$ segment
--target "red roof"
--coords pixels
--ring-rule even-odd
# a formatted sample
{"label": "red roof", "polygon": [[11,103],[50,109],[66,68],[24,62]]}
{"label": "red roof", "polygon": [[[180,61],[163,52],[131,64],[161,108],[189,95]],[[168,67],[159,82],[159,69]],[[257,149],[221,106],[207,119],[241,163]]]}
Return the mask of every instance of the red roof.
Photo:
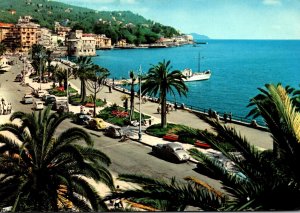
{"label": "red roof", "polygon": [[94,34],[82,34],[83,37],[94,37],[96,35]]}
{"label": "red roof", "polygon": [[0,22],[0,27],[13,27],[14,25],[15,24],[7,23]]}

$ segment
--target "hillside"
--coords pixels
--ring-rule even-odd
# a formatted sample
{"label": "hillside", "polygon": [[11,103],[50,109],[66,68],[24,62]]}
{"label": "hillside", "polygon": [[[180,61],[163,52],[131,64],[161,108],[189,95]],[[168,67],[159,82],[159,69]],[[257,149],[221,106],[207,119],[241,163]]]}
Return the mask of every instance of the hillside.
{"label": "hillside", "polygon": [[[131,43],[143,43],[152,42],[158,38],[159,36],[170,37],[174,35],[178,35],[178,31],[171,27],[161,25],[129,11],[98,11],[86,8],[79,7],[58,2],[46,0],[0,0],[0,22],[17,23],[18,17],[26,15],[31,15],[42,27],[46,27],[53,30],[55,20],[67,26],[69,26],[75,29],[82,29],[88,33],[94,32],[95,33],[105,33],[107,36],[112,38],[113,42],[124,38]],[[15,14],[10,13],[11,10],[16,10]]]}

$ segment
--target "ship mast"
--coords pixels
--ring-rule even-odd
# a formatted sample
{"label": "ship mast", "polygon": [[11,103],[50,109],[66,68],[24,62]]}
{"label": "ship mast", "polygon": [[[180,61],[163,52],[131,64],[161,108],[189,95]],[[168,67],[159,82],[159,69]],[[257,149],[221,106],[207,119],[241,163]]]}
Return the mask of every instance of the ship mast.
{"label": "ship mast", "polygon": [[198,72],[200,72],[200,52],[199,50],[198,57]]}

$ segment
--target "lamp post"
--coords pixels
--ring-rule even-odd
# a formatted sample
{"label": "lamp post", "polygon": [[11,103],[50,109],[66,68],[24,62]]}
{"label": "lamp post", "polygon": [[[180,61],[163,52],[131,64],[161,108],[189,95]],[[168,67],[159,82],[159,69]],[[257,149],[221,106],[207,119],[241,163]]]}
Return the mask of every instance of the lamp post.
{"label": "lamp post", "polygon": [[139,128],[138,137],[138,141],[141,142],[142,135],[141,128],[141,92],[142,94],[141,87],[141,73],[142,71],[141,66],[140,64],[139,73],[139,92],[140,90],[139,95]]}
{"label": "lamp post", "polygon": [[[67,97],[67,101],[69,104],[69,88],[68,83],[69,85],[68,81],[69,69],[68,67],[67,70],[67,74],[66,78],[67,82],[67,86],[66,91],[67,89],[66,93]],[[67,57],[67,62],[68,60],[68,55]]]}
{"label": "lamp post", "polygon": [[40,83],[40,90],[41,90],[42,76],[42,57],[43,57],[42,53],[39,54],[40,64],[39,68],[40,70],[40,75],[39,79]]}

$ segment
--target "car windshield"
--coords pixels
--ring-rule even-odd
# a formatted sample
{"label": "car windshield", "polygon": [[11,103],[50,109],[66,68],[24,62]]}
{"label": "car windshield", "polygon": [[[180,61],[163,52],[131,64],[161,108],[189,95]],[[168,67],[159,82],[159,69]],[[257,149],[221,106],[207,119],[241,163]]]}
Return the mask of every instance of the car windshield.
{"label": "car windshield", "polygon": [[183,150],[183,148],[181,147],[176,147],[175,146],[174,151]]}

